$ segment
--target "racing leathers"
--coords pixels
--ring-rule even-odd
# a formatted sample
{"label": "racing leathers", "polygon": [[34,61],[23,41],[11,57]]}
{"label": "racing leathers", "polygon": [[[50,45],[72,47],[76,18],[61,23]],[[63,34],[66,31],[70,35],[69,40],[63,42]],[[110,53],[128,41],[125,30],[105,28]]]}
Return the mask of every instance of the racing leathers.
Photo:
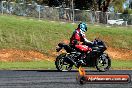
{"label": "racing leathers", "polygon": [[[81,44],[80,43],[80,42],[92,44],[92,42],[86,39],[85,33],[78,28],[74,30],[76,31],[73,32],[71,39],[70,37],[70,44],[77,49],[81,51],[82,54],[83,52],[83,56],[79,57],[82,59],[84,59],[86,56],[86,52],[93,50],[89,47],[85,45]],[[83,61],[82,63],[84,63]]]}

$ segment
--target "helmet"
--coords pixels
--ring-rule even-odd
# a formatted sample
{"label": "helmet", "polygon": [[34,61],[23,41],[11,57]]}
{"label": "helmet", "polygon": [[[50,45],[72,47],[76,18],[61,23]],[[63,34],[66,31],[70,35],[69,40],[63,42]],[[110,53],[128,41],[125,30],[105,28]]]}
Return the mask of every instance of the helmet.
{"label": "helmet", "polygon": [[86,32],[87,30],[87,24],[83,22],[82,22],[78,25],[78,29],[79,27],[81,31]]}

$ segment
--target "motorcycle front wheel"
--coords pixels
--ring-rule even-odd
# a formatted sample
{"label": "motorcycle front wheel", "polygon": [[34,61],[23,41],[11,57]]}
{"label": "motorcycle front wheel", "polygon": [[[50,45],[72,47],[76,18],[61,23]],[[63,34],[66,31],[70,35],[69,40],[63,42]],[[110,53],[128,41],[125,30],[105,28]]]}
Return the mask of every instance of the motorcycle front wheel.
{"label": "motorcycle front wheel", "polygon": [[109,54],[103,53],[98,59],[97,57],[96,64],[96,69],[101,72],[104,72],[109,70],[111,66],[111,60],[108,55]]}
{"label": "motorcycle front wheel", "polygon": [[63,53],[58,56],[57,57],[55,63],[56,67],[58,71],[71,71],[71,70],[73,66],[73,65],[68,63],[64,60],[66,56],[66,53]]}

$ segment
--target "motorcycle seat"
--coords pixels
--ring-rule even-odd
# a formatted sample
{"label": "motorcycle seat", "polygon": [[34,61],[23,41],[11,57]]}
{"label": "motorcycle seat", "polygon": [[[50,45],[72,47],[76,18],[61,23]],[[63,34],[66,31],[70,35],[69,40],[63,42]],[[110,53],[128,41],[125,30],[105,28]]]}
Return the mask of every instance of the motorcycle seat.
{"label": "motorcycle seat", "polygon": [[66,44],[64,43],[59,43],[58,46],[61,47],[66,46]]}
{"label": "motorcycle seat", "polygon": [[58,46],[64,48],[66,50],[68,51],[66,52],[75,51],[71,46],[64,43],[59,43]]}

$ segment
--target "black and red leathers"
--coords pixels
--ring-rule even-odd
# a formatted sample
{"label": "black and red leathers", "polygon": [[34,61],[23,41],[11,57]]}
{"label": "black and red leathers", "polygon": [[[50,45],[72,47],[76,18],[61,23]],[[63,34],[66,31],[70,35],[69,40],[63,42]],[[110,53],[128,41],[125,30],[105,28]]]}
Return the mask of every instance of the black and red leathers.
{"label": "black and red leathers", "polygon": [[84,32],[83,32],[78,28],[74,30],[76,31],[73,32],[71,39],[70,37],[70,44],[74,46],[76,48],[84,52],[90,51],[93,50],[89,47],[85,45],[80,44],[80,42],[87,42],[92,43],[92,42],[87,40],[85,35]]}

